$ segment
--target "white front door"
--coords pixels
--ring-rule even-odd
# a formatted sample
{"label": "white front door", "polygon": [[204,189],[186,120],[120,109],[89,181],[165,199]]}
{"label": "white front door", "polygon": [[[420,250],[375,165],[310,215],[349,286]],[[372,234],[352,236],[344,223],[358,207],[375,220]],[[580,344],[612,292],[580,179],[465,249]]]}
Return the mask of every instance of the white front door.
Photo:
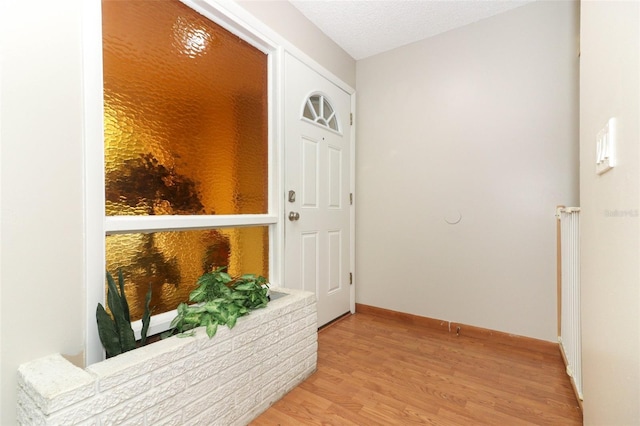
{"label": "white front door", "polygon": [[285,58],[285,131],[285,286],[315,292],[317,296],[318,326],[324,325],[350,310],[350,170],[351,165],[350,126],[350,95],[298,60],[287,54]]}

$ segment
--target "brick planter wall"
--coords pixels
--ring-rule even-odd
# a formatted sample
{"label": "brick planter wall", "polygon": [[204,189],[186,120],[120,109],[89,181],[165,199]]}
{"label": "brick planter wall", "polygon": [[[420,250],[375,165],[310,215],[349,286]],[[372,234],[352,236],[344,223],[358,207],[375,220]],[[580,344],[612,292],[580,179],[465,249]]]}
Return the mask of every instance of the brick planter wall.
{"label": "brick planter wall", "polygon": [[312,293],[288,289],[271,289],[287,295],[270,302],[266,308],[257,310],[239,319],[233,330],[221,325],[213,338],[209,340],[203,328],[198,329],[195,337],[169,338],[90,366],[83,370],[73,365],[57,353],[19,366],[18,408],[18,423],[25,425],[186,425],[238,425],[247,424],[315,371],[317,363],[317,321],[315,297]]}

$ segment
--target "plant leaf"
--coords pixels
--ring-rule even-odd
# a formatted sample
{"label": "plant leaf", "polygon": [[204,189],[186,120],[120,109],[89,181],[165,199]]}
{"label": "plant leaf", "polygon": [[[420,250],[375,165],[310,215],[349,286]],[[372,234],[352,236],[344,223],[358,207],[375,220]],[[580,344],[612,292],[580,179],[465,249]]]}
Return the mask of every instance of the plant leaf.
{"label": "plant leaf", "polygon": [[252,282],[244,282],[246,283],[242,283],[234,287],[234,290],[241,291],[247,291],[255,289],[256,285]]}
{"label": "plant leaf", "polygon": [[235,325],[238,318],[238,315],[233,313],[231,314],[230,314],[227,321],[227,325],[229,329],[232,329]]}
{"label": "plant leaf", "polygon": [[199,302],[204,301],[204,297],[206,294],[205,288],[203,286],[199,286],[190,293],[189,298],[190,301]]}
{"label": "plant leaf", "polygon": [[215,335],[217,331],[218,323],[214,321],[210,321],[206,326],[206,332],[209,338],[211,338]]}
{"label": "plant leaf", "polygon": [[200,315],[196,314],[190,314],[184,317],[184,322],[187,324],[192,324],[197,326],[200,325]]}
{"label": "plant leaf", "polygon": [[171,321],[170,326],[172,328],[176,328],[183,318],[183,316],[179,314]]}
{"label": "plant leaf", "polygon": [[183,302],[179,304],[177,308],[178,315],[184,315],[186,314],[188,310],[188,305],[185,303]]}
{"label": "plant leaf", "polygon": [[205,308],[207,312],[214,314],[218,313],[220,312],[220,308],[219,303],[208,302],[208,303],[204,305],[204,309]]}
{"label": "plant leaf", "polygon": [[136,348],[135,336],[130,323],[127,319],[125,313],[122,300],[126,300],[125,296],[120,297],[116,286],[112,276],[107,272],[108,289],[107,292],[107,299],[109,307],[113,316],[117,333],[119,337],[121,352],[125,352]]}
{"label": "plant leaf", "polygon": [[171,329],[166,331],[162,333],[161,332],[160,339],[165,339],[172,336],[174,334],[175,330],[173,328]]}
{"label": "plant leaf", "polygon": [[126,321],[130,323],[130,312],[124,289],[124,279],[121,267],[120,269],[119,267],[118,272],[119,295],[122,303],[123,311]]}
{"label": "plant leaf", "polygon": [[108,357],[116,356],[122,352],[121,349],[120,342],[115,324],[113,320],[107,313],[103,305],[99,303],[96,310],[96,318],[98,327],[99,337]]}
{"label": "plant leaf", "polygon": [[178,332],[180,336],[184,336],[186,330],[205,325],[209,338],[213,337],[219,325],[226,325],[230,328],[234,327],[241,316],[248,314],[251,310],[266,306],[268,302],[267,294],[268,288],[267,280],[263,277],[252,274],[244,274],[234,282],[233,278],[224,271],[227,267],[220,267],[199,277],[197,283],[197,288],[190,293],[190,300],[199,303],[191,307],[183,303],[178,306],[177,311],[178,315],[171,323],[174,332]]}
{"label": "plant leaf", "polygon": [[227,311],[224,308],[220,310],[219,317],[220,321],[218,321],[222,324],[227,324],[228,318],[229,316]]}
{"label": "plant leaf", "polygon": [[118,292],[112,275],[108,272],[106,273],[107,283],[107,304],[112,314],[115,317],[114,313],[116,310],[122,312],[122,307],[120,299],[118,296]]}
{"label": "plant leaf", "polygon": [[152,287],[153,286],[149,285],[149,289],[146,295],[145,300],[145,310],[142,319],[141,341],[141,345],[146,345],[147,334],[150,323],[151,313],[150,304],[152,293]]}
{"label": "plant leaf", "polygon": [[186,332],[186,331],[181,333],[176,336],[180,337],[178,338],[191,337],[195,335],[195,331],[191,330],[190,332]]}
{"label": "plant leaf", "polygon": [[230,296],[232,300],[245,300],[247,297],[247,295],[241,292],[232,292],[232,293]]}

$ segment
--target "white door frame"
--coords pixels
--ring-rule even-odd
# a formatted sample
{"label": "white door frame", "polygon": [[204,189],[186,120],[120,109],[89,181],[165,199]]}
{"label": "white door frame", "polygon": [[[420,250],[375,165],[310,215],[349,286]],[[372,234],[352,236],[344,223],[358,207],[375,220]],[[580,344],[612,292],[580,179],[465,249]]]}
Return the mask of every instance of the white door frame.
{"label": "white door frame", "polygon": [[[351,119],[352,96],[292,55],[286,53],[285,74],[298,77],[285,82],[285,122],[286,128],[284,161],[286,166],[284,183],[285,215],[285,286],[316,292],[318,300],[318,325],[322,326],[343,314],[353,310],[352,278],[353,274],[353,205],[350,201],[353,188],[351,181],[354,175],[353,163],[350,157],[353,152],[351,141],[352,130]],[[323,96],[320,104],[329,103],[337,121],[337,128],[324,122],[316,123],[303,117],[309,97],[318,94]],[[299,212],[300,221],[288,219],[288,213]],[[331,152],[340,156],[338,173],[335,159],[331,161]],[[289,190],[296,190],[296,199],[288,200]],[[339,244],[341,248],[337,252],[335,244]],[[334,186],[339,182],[339,192]],[[341,236],[336,239],[336,231]]]}

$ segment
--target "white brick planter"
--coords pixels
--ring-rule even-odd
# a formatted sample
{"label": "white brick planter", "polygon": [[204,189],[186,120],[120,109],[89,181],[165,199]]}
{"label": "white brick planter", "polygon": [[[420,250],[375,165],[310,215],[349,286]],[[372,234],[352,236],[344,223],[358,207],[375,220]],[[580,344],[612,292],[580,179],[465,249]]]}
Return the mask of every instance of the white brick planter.
{"label": "white brick planter", "polygon": [[317,321],[315,295],[308,292],[278,288],[271,291],[288,294],[270,302],[267,306],[239,319],[233,330],[221,325],[213,338],[209,339],[202,328],[198,329],[195,337],[179,338],[175,336],[90,366],[83,370],[56,354],[21,365],[18,370],[18,423],[25,425],[186,425],[238,425],[247,424],[315,371],[317,363]]}

